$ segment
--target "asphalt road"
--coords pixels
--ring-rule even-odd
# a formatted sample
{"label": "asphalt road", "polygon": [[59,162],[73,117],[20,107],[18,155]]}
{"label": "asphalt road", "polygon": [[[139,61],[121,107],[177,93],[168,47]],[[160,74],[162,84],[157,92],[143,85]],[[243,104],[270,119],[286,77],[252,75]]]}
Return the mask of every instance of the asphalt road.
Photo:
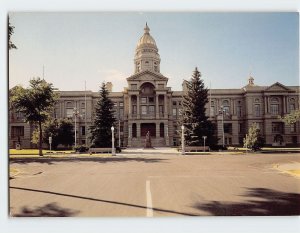
{"label": "asphalt road", "polygon": [[300,163],[300,154],[294,154],[203,155],[183,156],[182,155],[130,155],[105,158],[31,159],[15,159],[10,161],[10,166],[20,171],[14,178],[10,179],[10,208],[11,216],[108,216],[136,216],[144,217],[173,216],[242,215],[258,216],[263,215],[300,215],[300,191],[299,178],[279,171],[276,167],[291,164]]}

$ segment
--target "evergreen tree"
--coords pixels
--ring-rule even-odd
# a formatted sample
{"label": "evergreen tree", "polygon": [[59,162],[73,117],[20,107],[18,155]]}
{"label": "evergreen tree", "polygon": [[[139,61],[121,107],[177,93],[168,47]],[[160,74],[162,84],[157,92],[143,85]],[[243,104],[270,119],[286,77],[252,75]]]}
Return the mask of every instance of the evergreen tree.
{"label": "evergreen tree", "polygon": [[203,80],[201,78],[201,74],[196,67],[190,80],[186,82],[187,91],[184,95],[182,101],[183,112],[182,113],[182,117],[178,125],[185,125],[185,140],[187,145],[195,146],[199,146],[203,145],[203,136],[207,136],[206,145],[210,146],[217,143],[217,139],[214,135],[215,126],[208,118],[205,114],[206,110],[205,105],[209,102],[207,97],[208,93],[208,89],[205,88]]}
{"label": "evergreen tree", "polygon": [[90,127],[92,146],[95,147],[111,147],[112,142],[111,139],[112,136],[111,131],[111,126],[114,126],[116,121],[114,114],[113,106],[114,106],[113,102],[108,97],[109,93],[106,87],[106,85],[103,81],[101,88],[99,92],[100,93],[100,97],[98,101],[96,106],[96,110],[94,120],[92,126]]}

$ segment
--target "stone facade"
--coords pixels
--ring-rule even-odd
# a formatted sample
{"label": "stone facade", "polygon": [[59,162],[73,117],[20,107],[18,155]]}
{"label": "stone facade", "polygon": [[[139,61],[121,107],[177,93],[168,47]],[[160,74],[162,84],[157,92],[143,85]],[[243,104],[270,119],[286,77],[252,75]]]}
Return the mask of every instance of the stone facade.
{"label": "stone facade", "polygon": [[[184,82],[182,86],[182,91],[173,91],[167,85],[169,79],[160,73],[160,57],[155,41],[149,33],[150,29],[146,24],[143,35],[138,42],[134,59],[135,70],[133,75],[127,78],[128,85],[123,92],[113,92],[112,82],[108,84],[111,98],[115,104],[115,113],[118,120],[116,130],[117,146],[120,137],[120,145],[130,147],[143,147],[145,143],[145,136],[149,130],[153,147],[180,145],[180,137],[177,133],[177,123],[181,114],[181,104],[182,96],[186,90]],[[209,89],[209,101],[207,105],[207,114],[212,122],[216,123],[217,127],[216,133],[220,139],[219,144],[223,144],[223,126],[224,128],[224,144],[236,146],[242,145],[243,138],[251,124],[255,122],[259,125],[263,136],[266,140],[267,145],[300,145],[300,127],[299,122],[291,126],[285,125],[277,117],[291,112],[299,108],[299,86],[285,86],[278,82],[268,86],[258,86],[254,84],[254,77],[249,77],[247,86],[237,89]],[[70,118],[74,120],[73,111],[75,107],[79,110],[76,127],[77,133],[77,144],[89,144],[88,137],[88,129],[93,120],[94,108],[98,99],[98,93],[89,91],[59,91],[60,97],[53,114],[54,118]],[[35,147],[30,142],[32,127],[25,123],[21,114],[11,111],[9,121],[9,148],[14,148],[19,140],[23,148]],[[282,136],[282,141],[278,142],[278,135]],[[224,114],[218,114],[222,108]]]}

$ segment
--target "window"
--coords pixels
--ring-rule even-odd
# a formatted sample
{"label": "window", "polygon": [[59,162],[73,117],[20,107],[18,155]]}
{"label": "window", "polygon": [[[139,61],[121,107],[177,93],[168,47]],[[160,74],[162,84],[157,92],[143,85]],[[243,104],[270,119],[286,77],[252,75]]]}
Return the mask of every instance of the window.
{"label": "window", "polygon": [[242,116],[242,106],[237,106],[237,116],[240,117]]}
{"label": "window", "polygon": [[73,116],[73,108],[69,108],[67,109],[66,110],[66,117],[68,118],[72,118]]}
{"label": "window", "polygon": [[279,113],[279,105],[277,104],[271,104],[270,106],[271,110],[271,114],[274,115],[278,115]]}
{"label": "window", "polygon": [[173,101],[173,106],[176,106],[176,101]]}
{"label": "window", "polygon": [[149,114],[152,115],[155,113],[155,109],[153,105],[150,105],[149,108]]}
{"label": "window", "polygon": [[81,135],[84,136],[85,136],[85,126],[81,126]]}
{"label": "window", "polygon": [[138,106],[134,105],[132,107],[132,114],[137,114],[137,107]]}
{"label": "window", "polygon": [[141,99],[141,103],[144,104],[148,103],[147,102],[147,98],[146,97],[142,97]]}
{"label": "window", "polygon": [[123,107],[124,105],[123,101],[122,103],[121,101],[119,104],[120,107]]}
{"label": "window", "polygon": [[157,72],[158,72],[158,67],[156,66],[154,66],[154,71]]}
{"label": "window", "polygon": [[121,108],[119,110],[119,119],[123,119],[124,114],[124,110],[125,109]]}
{"label": "window", "polygon": [[211,116],[215,116],[215,107],[213,106],[211,106],[210,110],[210,114]]}
{"label": "window", "polygon": [[232,123],[224,123],[224,133],[228,133],[231,134],[232,132]]}
{"label": "window", "polygon": [[243,125],[244,124],[240,123],[238,125],[238,133],[242,133],[243,129]]}
{"label": "window", "polygon": [[165,106],[161,105],[159,107],[159,113],[162,114],[164,113],[164,107]]}
{"label": "window", "polygon": [[147,106],[141,106],[142,114],[142,115],[146,115],[147,113]]}
{"label": "window", "polygon": [[15,137],[24,136],[24,126],[12,126],[11,129],[11,137]]}
{"label": "window", "polygon": [[272,133],[282,133],[283,131],[282,123],[280,122],[273,122],[272,125]]}
{"label": "window", "polygon": [[229,106],[224,106],[223,109],[225,113],[225,115],[228,115],[229,114],[229,110],[230,110]]}
{"label": "window", "polygon": [[259,104],[255,104],[254,106],[255,116],[258,117],[260,116],[260,105]]}
{"label": "window", "polygon": [[149,103],[154,103],[154,97],[149,97]]}
{"label": "window", "polygon": [[175,116],[177,115],[177,109],[175,108],[174,107],[172,112],[174,117]]}
{"label": "window", "polygon": [[136,123],[133,123],[132,126],[132,137],[135,138],[137,137],[137,128]]}
{"label": "window", "polygon": [[222,104],[223,102],[223,106],[229,106],[229,101],[227,100],[223,100]]}
{"label": "window", "polygon": [[120,125],[120,132],[123,132],[124,128],[123,125]]}
{"label": "window", "polygon": [[296,132],[296,123],[293,124],[289,126],[292,127],[290,129],[291,134],[292,133]]}
{"label": "window", "polygon": [[295,108],[295,104],[293,103],[291,104],[290,105],[290,113],[294,112]]}
{"label": "window", "polygon": [[131,84],[131,89],[136,90],[137,88],[137,84]]}

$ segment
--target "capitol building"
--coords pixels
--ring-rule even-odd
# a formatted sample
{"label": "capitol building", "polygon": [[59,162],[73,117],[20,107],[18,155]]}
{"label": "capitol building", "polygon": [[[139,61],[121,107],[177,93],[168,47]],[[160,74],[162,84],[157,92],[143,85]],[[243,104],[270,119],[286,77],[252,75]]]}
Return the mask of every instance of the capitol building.
{"label": "capitol building", "polygon": [[[160,64],[161,60],[159,50],[147,24],[143,34],[137,44],[134,59],[134,73],[127,78],[127,85],[122,92],[113,92],[113,83],[107,83],[110,97],[114,103],[115,112],[117,120],[116,134],[117,144],[120,137],[120,145],[126,147],[143,147],[148,130],[151,136],[152,146],[157,147],[180,146],[180,135],[176,132],[179,130],[178,122],[181,116],[182,109],[181,102],[186,89],[185,83],[183,82],[181,91],[173,91],[168,85],[169,78],[160,73]],[[235,89],[210,89],[208,95],[209,101],[206,108],[206,113],[210,120],[217,125],[215,134],[220,138],[218,143],[222,146],[223,131],[224,129],[224,145],[239,146],[243,145],[243,139],[252,123],[256,122],[258,125],[267,145],[279,146],[291,146],[300,144],[300,129],[299,122],[292,125],[286,125],[278,118],[299,108],[299,86],[286,86],[280,82],[272,83],[268,86],[257,86],[254,79],[251,75],[245,82],[245,86]],[[60,97],[53,114],[54,118],[69,118],[74,120],[74,108],[78,109],[81,116],[76,119],[77,144],[89,144],[89,127],[92,123],[96,104],[98,100],[99,93],[90,91],[59,91]],[[13,149],[20,140],[22,148],[32,148],[36,146],[30,142],[33,129],[29,124],[25,123],[22,114],[11,111],[9,115],[9,147]],[[222,107],[224,115],[218,114]],[[277,137],[282,138],[279,142]]]}

